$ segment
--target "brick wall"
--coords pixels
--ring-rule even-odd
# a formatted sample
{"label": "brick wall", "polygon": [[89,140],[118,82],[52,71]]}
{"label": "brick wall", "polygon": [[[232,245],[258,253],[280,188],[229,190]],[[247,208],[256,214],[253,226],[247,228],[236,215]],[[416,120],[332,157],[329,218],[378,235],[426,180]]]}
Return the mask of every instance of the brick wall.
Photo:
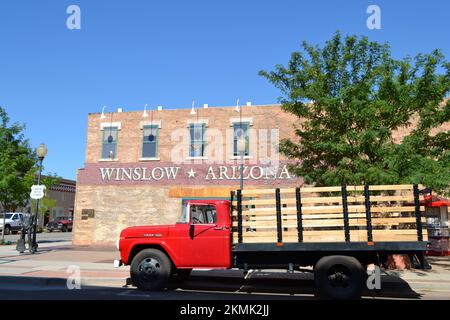
{"label": "brick wall", "polygon": [[[101,123],[121,122],[121,128],[118,134],[118,144],[117,157],[121,163],[128,163],[139,162],[142,150],[142,137],[141,122],[151,122],[151,112],[147,118],[142,117],[143,111],[132,112],[114,113],[111,120],[111,114],[105,114],[106,118],[101,120],[100,114],[90,114],[88,118],[86,158],[86,163],[97,163],[100,158],[102,142],[102,136]],[[158,132],[158,155],[162,163],[171,161],[170,152],[177,143],[171,139],[172,132],[177,129],[187,129],[189,121],[195,123],[197,119],[197,115],[190,115],[190,109],[153,111],[153,122],[161,122],[161,127]],[[294,116],[281,110],[280,105],[272,105],[268,106],[250,106],[242,107],[242,118],[252,118],[253,122],[252,129],[269,129],[278,128],[280,132],[280,138],[286,138],[293,135],[293,125],[297,120]],[[230,119],[239,118],[239,114],[231,107],[222,108],[216,107],[210,107],[206,109],[200,108],[198,111],[198,121],[208,120],[208,129],[219,130],[225,138],[227,128],[231,130]]]}

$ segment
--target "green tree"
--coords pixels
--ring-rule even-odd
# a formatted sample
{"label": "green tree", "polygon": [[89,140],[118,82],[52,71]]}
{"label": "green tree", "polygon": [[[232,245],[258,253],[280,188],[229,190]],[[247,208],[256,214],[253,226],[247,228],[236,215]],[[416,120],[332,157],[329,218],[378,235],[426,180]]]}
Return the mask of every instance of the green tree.
{"label": "green tree", "polygon": [[[0,106],[0,205],[5,212],[14,212],[21,207],[25,207],[29,204],[30,196],[30,188],[36,180],[36,176],[38,168],[38,159],[34,151],[30,148],[28,140],[23,135],[24,126],[16,123],[10,125],[10,120],[5,110]],[[42,182],[48,189],[54,184],[57,178],[55,175],[50,175],[43,178]],[[4,227],[2,233],[2,238],[4,238]],[[33,213],[36,207],[32,207]]]}
{"label": "green tree", "polygon": [[[49,216],[51,209],[55,207],[57,203],[55,199],[52,199],[47,196],[49,195],[47,195],[42,199],[40,200],[39,207],[39,211],[40,217],[44,218]],[[36,204],[37,206],[36,200],[32,200],[31,203],[31,207],[33,211],[34,212],[35,212]]]}
{"label": "green tree", "polygon": [[8,115],[4,109],[0,106],[0,204],[5,212],[13,212],[19,207],[23,207],[28,203],[30,188],[34,181],[37,168],[37,158],[23,134],[24,126],[16,123],[10,125]]}
{"label": "green tree", "polygon": [[[448,130],[435,130],[450,120],[450,102],[447,98],[450,90],[450,65],[439,50],[426,54],[419,54],[415,58],[393,59],[389,45],[369,41],[367,37],[347,36],[343,38],[337,31],[334,36],[321,47],[303,42],[301,51],[292,53],[288,66],[277,65],[272,72],[261,71],[260,75],[264,76],[282,92],[281,102],[284,110],[300,118],[295,125],[296,138],[281,140],[280,151],[296,163],[289,167],[294,174],[304,177],[306,183],[320,185],[421,183],[442,194],[449,194],[450,176],[450,135]],[[393,134],[400,130],[406,130],[406,134],[401,141],[396,141]]]}

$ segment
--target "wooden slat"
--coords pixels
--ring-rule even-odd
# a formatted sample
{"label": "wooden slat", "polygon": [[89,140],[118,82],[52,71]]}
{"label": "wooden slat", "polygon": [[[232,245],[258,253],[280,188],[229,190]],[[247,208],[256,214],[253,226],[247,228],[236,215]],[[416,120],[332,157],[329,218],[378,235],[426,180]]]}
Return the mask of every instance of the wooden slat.
{"label": "wooden slat", "polygon": [[[309,206],[301,208],[304,215],[317,214],[324,213],[322,214],[341,213],[342,211],[342,206]],[[390,207],[373,206],[371,211],[374,213],[414,212],[415,208],[412,206],[388,206]],[[243,210],[242,215],[255,215],[268,216],[275,215],[275,207],[270,207],[268,208],[259,208]],[[348,208],[350,213],[364,213],[366,208],[362,205],[354,206],[349,205]],[[281,209],[283,214],[296,214],[296,207],[285,207]],[[420,211],[424,212],[426,207],[422,206]],[[233,216],[237,216],[237,212],[233,212]]]}
{"label": "wooden slat", "polygon": [[[370,185],[369,188],[370,191],[386,191],[409,190],[413,190],[413,184],[404,184],[402,185]],[[332,192],[341,192],[341,186],[332,186],[330,187],[301,187],[301,193],[309,193]],[[247,189],[242,191],[242,195],[254,195],[273,194],[274,190],[272,189]],[[365,187],[360,185],[356,186],[349,185],[347,188],[348,191],[363,191]],[[279,193],[284,194],[295,193],[295,188],[281,188]],[[423,189],[423,186],[419,184],[419,189]]]}
{"label": "wooden slat", "polygon": [[[303,227],[343,227],[344,223],[343,219],[313,219],[309,220],[303,220]],[[381,225],[390,226],[408,223],[409,224],[416,224],[416,217],[402,217],[400,218],[372,218],[372,224],[377,226]],[[269,229],[276,228],[277,221],[272,219],[273,220],[253,221],[244,221],[243,224],[244,227],[249,227],[257,229]],[[292,219],[282,219],[286,222],[283,223],[283,228],[289,228],[296,229],[297,227],[296,220]],[[349,226],[366,226],[366,220],[364,219],[349,219]],[[233,222],[233,226],[237,228],[237,222]],[[425,223],[425,218],[421,220]]]}
{"label": "wooden slat", "polygon": [[[387,191],[406,190],[413,190],[413,186],[412,184],[409,184],[405,185],[369,185],[369,191]],[[350,191],[364,191],[364,186],[347,186],[347,190]]]}
{"label": "wooden slat", "polygon": [[[342,197],[312,197],[310,198],[302,198],[302,204],[325,203],[337,203],[342,204]],[[369,201],[373,202],[398,201],[415,201],[413,196],[402,196],[371,196]],[[275,205],[275,199],[256,199],[252,200],[243,200],[242,203],[244,205]],[[359,202],[364,202],[365,198],[362,196],[348,196],[348,203]],[[296,202],[295,198],[282,198],[281,201],[282,204],[295,204]]]}
{"label": "wooden slat", "polygon": [[307,187],[301,188],[301,193],[312,193],[329,192],[339,192],[341,191],[341,187],[339,186],[334,186],[330,187]]}
{"label": "wooden slat", "polygon": [[[319,214],[315,215],[305,215],[302,220],[318,220],[335,219],[339,219],[343,218],[342,214]],[[244,221],[272,221],[276,219],[271,215],[259,215],[253,216],[250,215],[242,217]],[[414,218],[410,215],[406,216],[403,216],[399,213],[393,213],[388,216],[382,213],[376,213],[372,214],[372,219],[381,218],[391,219],[398,218]],[[282,220],[295,220],[297,219],[296,215],[292,214],[282,214]],[[349,213],[349,218],[365,218],[365,213]],[[424,217],[422,217],[423,222]]]}
{"label": "wooden slat", "polygon": [[[417,235],[416,230],[414,229],[387,230],[380,230],[374,229],[373,232],[379,235],[388,235],[392,234],[405,235]],[[344,230],[305,230],[303,234],[313,236],[338,235],[344,235]],[[267,237],[272,236],[276,237],[277,234],[276,231],[261,231],[259,232],[243,232],[243,235],[249,237]],[[283,235],[290,236],[296,236],[298,232],[294,231],[285,231]],[[360,232],[362,233],[366,233],[366,230],[351,230],[355,235]],[[237,232],[233,232],[233,235],[237,234]]]}

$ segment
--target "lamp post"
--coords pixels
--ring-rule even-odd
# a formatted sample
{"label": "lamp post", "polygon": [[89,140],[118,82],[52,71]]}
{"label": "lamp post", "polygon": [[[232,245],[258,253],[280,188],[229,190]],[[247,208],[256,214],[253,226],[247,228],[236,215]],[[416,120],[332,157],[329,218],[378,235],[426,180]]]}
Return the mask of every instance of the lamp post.
{"label": "lamp post", "polygon": [[[39,213],[39,199],[37,199],[36,202],[36,209],[35,214],[32,218],[31,228],[29,230],[29,251],[34,254],[37,250],[38,244],[37,246],[36,238],[37,224],[37,220]],[[42,163],[48,152],[48,150],[45,144],[40,144],[36,151],[37,155],[39,159],[39,171],[37,185],[40,185],[41,180],[42,168]]]}

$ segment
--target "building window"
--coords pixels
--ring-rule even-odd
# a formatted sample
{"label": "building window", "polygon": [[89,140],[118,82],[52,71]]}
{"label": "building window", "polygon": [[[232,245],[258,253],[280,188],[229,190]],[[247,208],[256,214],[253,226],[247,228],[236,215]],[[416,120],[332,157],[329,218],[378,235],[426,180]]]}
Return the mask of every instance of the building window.
{"label": "building window", "polygon": [[205,131],[206,125],[203,123],[199,123],[197,124],[190,124],[190,149],[189,153],[190,157],[203,157],[204,155],[205,143]]}
{"label": "building window", "polygon": [[142,157],[145,158],[156,158],[157,156],[158,133],[158,126],[154,125],[147,125],[143,126],[143,142]]}
{"label": "building window", "polygon": [[103,129],[102,150],[102,159],[116,159],[117,157],[117,145],[118,131],[118,127],[106,127]]}
{"label": "building window", "polygon": [[241,123],[233,123],[233,135],[234,139],[233,144],[233,154],[234,156],[238,156],[240,155],[238,151],[238,140],[244,138],[246,139],[246,148],[244,156],[249,156],[249,129],[250,123],[248,122],[243,122]]}

